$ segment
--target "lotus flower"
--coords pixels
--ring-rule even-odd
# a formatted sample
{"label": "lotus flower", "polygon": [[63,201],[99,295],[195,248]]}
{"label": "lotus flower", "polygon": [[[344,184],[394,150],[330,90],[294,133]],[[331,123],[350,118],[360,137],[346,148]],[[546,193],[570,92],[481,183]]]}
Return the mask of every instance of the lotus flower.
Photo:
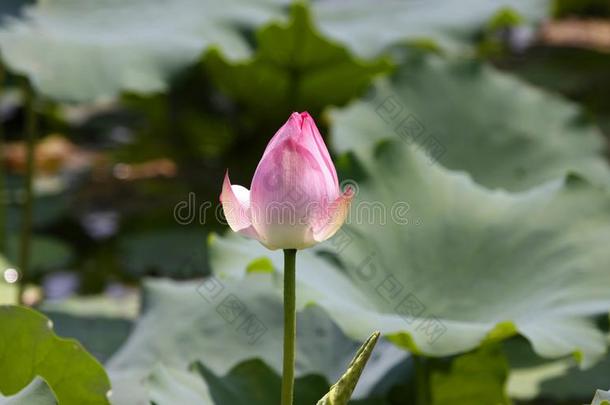
{"label": "lotus flower", "polygon": [[238,185],[231,185],[227,171],[220,198],[226,219],[232,230],[248,237],[256,239],[269,249],[302,249],[310,247],[329,238],[335,234],[345,221],[350,203],[354,193],[351,189],[341,192],[336,171],[328,151],[312,117],[307,112],[301,113],[295,112],[273,137],[267,146],[254,174],[250,190]]}

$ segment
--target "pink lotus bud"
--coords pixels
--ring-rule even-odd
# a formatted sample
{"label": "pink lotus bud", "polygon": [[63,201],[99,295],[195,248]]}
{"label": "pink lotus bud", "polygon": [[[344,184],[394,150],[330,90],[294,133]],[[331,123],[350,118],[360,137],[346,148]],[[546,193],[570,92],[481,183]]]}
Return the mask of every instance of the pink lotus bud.
{"label": "pink lotus bud", "polygon": [[269,249],[303,249],[312,246],[333,236],[345,221],[353,194],[352,190],[347,190],[344,194],[340,189],[336,171],[327,149],[313,119],[308,113],[292,113],[288,120],[269,142],[259,163],[253,178],[250,190],[238,185],[231,185],[227,172],[220,198],[227,221],[232,230],[258,240]]}

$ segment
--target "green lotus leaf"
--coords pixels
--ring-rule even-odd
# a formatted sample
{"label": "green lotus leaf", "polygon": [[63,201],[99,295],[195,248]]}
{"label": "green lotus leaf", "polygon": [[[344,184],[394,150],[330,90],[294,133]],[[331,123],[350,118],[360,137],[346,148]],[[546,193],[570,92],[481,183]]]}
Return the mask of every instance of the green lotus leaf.
{"label": "green lotus leaf", "polygon": [[52,323],[41,314],[29,308],[16,306],[0,306],[0,323],[2,327],[0,333],[0,393],[13,396],[26,387],[38,376],[44,379],[53,392],[59,403],[67,405],[87,403],[92,404],[108,404],[107,396],[110,390],[110,384],[103,367],[74,340],[60,338],[52,331]]}
{"label": "green lotus leaf", "polygon": [[209,45],[218,45],[229,58],[242,58],[248,55],[249,47],[240,30],[257,25],[279,14],[283,1],[266,0],[250,1],[237,0],[229,2],[189,0],[156,1],[140,0],[60,0],[49,2],[38,2],[25,10],[24,16],[6,22],[0,32],[0,45],[4,62],[14,71],[27,75],[37,89],[45,95],[61,100],[87,101],[105,97],[111,97],[124,90],[141,93],[159,92],[166,89],[170,77],[194,62]]}
{"label": "green lotus leaf", "polygon": [[[5,63],[14,71],[27,75],[39,91],[48,96],[62,100],[86,101],[113,96],[122,91],[148,93],[166,90],[170,77],[196,61],[202,52],[211,46],[219,47],[224,55],[233,60],[246,58],[250,51],[244,31],[282,15],[282,7],[289,2],[281,0],[233,1],[228,3],[217,0],[125,1],[109,0],[93,1],[60,0],[51,2],[40,2],[25,9],[24,15],[7,21],[0,31],[0,45]],[[408,40],[430,39],[448,47],[469,43],[476,33],[498,10],[509,7],[523,16],[526,21],[536,21],[546,15],[547,1],[529,2],[514,0],[470,0],[459,4],[446,0],[422,3],[414,0],[404,2],[359,0],[348,5],[334,2],[320,2],[313,5],[315,19],[324,35],[362,56],[376,56],[391,45]]]}
{"label": "green lotus leaf", "polygon": [[397,1],[387,0],[380,1],[366,0],[357,0],[348,2],[318,2],[313,5],[315,19],[318,23],[323,34],[334,40],[347,46],[358,55],[365,57],[376,56],[390,46],[407,41],[432,40],[441,47],[452,51],[461,50],[473,42],[479,30],[501,10],[509,9],[520,15],[524,23],[531,24],[547,17],[549,9],[549,1],[495,0],[469,0],[458,2],[447,0],[435,0],[423,2],[416,0]]}
{"label": "green lotus leaf", "polygon": [[[125,344],[106,364],[113,383],[113,404],[121,405],[135,402],[133,390],[138,390],[137,400],[148,400],[151,390],[140,383],[161,363],[166,370],[183,372],[195,361],[199,361],[214,375],[228,375],[235,366],[248,359],[259,358],[277,374],[281,373],[281,350],[283,335],[282,297],[272,286],[274,275],[267,273],[251,273],[247,280],[237,282],[218,278],[209,278],[202,282],[146,281],[144,290],[142,315],[137,321],[133,332]],[[347,338],[319,307],[310,307],[298,313],[296,376],[318,375],[329,381],[336,381],[344,371],[360,344],[355,340]],[[362,377],[360,395],[366,395],[366,390],[372,388],[386,371],[405,358],[389,342],[380,342],[376,355],[369,363],[370,379],[368,373]],[[318,401],[324,391],[311,402]]]}
{"label": "green lotus leaf", "polygon": [[[384,60],[366,62],[355,59],[343,46],[329,41],[319,34],[305,4],[297,3],[292,6],[290,18],[287,24],[272,23],[261,28],[257,33],[257,47],[255,53],[251,59],[234,63],[226,60],[218,49],[207,54],[205,60],[205,65],[214,83],[234,99],[255,110],[259,117],[264,114],[279,119],[294,111],[307,109],[315,115],[328,105],[341,105],[364,92],[375,75],[389,71],[390,63]],[[265,103],[260,102],[261,93],[265,95]]]}
{"label": "green lotus leaf", "polygon": [[[273,404],[279,402],[281,383],[281,378],[278,373],[259,359],[250,359],[242,362],[235,366],[225,376],[218,376],[200,362],[196,362],[193,366],[194,372],[173,369],[160,365],[146,378],[146,384],[150,392],[150,400],[157,405],[169,405],[177,403],[209,405],[218,405],[231,404],[238,405]],[[294,405],[309,405],[316,402],[317,398],[328,389],[328,383],[321,375],[307,375],[295,379]],[[384,404],[383,400],[375,399],[350,402],[356,404]]]}
{"label": "green lotus leaf", "polygon": [[400,139],[425,151],[431,162],[439,162],[449,169],[468,172],[478,183],[488,187],[520,191],[563,176],[569,172],[578,172],[597,184],[610,185],[610,171],[603,157],[605,142],[599,130],[585,119],[582,110],[574,104],[554,95],[544,92],[489,66],[473,60],[460,60],[433,55],[416,55],[406,59],[392,78],[379,84],[374,95],[345,109],[334,111],[331,141],[338,151],[352,151],[362,158],[380,139]]}
{"label": "green lotus leaf", "polygon": [[[372,328],[377,328],[399,346],[420,354],[443,356],[469,351],[484,342],[501,340],[518,333],[526,337],[540,356],[553,358],[574,354],[584,367],[600,358],[606,350],[605,338],[589,317],[610,310],[610,274],[606,269],[610,256],[606,241],[610,235],[610,195],[573,176],[521,193],[488,190],[475,183],[465,174],[452,172],[439,165],[431,165],[424,153],[397,140],[382,143],[359,163],[365,174],[346,224],[335,238],[314,251],[302,251],[297,256],[298,301],[302,304],[312,302],[321,305],[348,335],[362,340]],[[248,262],[265,256],[270,258],[279,273],[282,266],[281,252],[268,252],[255,242],[234,236],[226,239],[216,238],[211,247],[212,269],[221,277],[244,277]],[[335,254],[336,258],[321,255],[321,249]]]}

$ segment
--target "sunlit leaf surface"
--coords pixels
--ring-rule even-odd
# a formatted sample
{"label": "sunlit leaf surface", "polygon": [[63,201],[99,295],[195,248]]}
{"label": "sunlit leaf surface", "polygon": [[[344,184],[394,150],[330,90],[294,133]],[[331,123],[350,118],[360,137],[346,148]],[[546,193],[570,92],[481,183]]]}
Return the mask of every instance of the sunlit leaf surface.
{"label": "sunlit leaf surface", "polygon": [[380,139],[398,139],[409,144],[414,144],[427,154],[432,163],[438,162],[450,169],[468,172],[477,182],[488,187],[521,190],[564,176],[568,172],[578,172],[598,184],[610,185],[610,170],[603,156],[605,145],[601,132],[585,118],[584,113],[579,107],[555,95],[542,91],[479,62],[428,55],[409,58],[389,81],[380,83],[374,95],[343,110],[337,110],[333,115],[335,121],[331,141],[338,151],[352,151],[364,157]]}
{"label": "sunlit leaf surface", "polygon": [[[610,276],[605,265],[610,259],[606,243],[610,234],[610,199],[608,194],[573,176],[523,193],[492,192],[476,184],[466,175],[449,171],[438,165],[432,165],[424,153],[395,140],[382,144],[361,161],[365,177],[359,184],[359,192],[352,207],[349,223],[340,234],[319,249],[338,253],[339,262],[333,265],[310,250],[301,252],[297,259],[299,290],[302,303],[314,302],[325,308],[349,336],[364,338],[372,328],[378,328],[398,345],[413,351],[435,356],[453,354],[473,349],[485,340],[499,340],[519,332],[528,339],[537,353],[545,357],[573,355],[586,366],[605,353],[605,336],[596,328],[588,316],[608,312],[610,305]],[[248,263],[263,256],[269,256],[279,272],[282,267],[280,253],[269,252],[254,242],[234,237],[216,240],[212,246],[212,266],[219,276],[243,276]]]}

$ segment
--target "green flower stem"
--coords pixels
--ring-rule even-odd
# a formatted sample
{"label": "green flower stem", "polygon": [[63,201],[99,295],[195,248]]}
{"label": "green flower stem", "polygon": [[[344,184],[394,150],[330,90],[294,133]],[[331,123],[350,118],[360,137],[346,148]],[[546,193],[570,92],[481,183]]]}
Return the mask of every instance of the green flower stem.
{"label": "green flower stem", "polygon": [[295,358],[296,326],[296,272],[295,268],[296,256],[296,249],[286,249],[284,252],[284,342],[281,405],[293,405],[294,378]]}
{"label": "green flower stem", "polygon": [[25,130],[27,138],[26,160],[25,189],[25,201],[22,208],[21,223],[19,265],[19,269],[21,273],[20,278],[18,299],[20,304],[23,304],[23,296],[26,280],[29,273],[29,262],[31,246],[33,195],[34,160],[37,126],[35,108],[35,96],[31,87],[28,85],[25,86],[26,99],[25,106]]}

